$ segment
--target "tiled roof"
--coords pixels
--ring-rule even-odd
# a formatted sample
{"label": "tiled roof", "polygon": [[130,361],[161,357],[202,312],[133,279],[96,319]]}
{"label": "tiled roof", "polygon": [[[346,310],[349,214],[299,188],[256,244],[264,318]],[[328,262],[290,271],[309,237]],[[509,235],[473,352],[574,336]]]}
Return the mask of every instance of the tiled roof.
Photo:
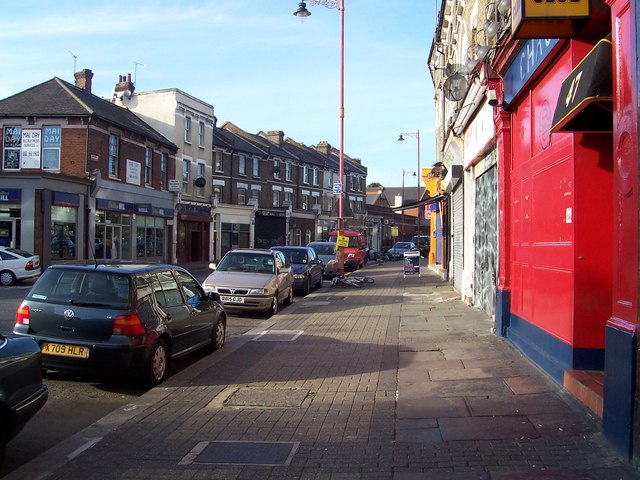
{"label": "tiled roof", "polygon": [[98,118],[177,150],[178,147],[146,123],[139,117],[127,109],[116,105],[107,100],[87,92],[80,88],[59,78],[55,77],[50,80],[30,88],[0,101],[0,117],[69,117],[90,116]]}

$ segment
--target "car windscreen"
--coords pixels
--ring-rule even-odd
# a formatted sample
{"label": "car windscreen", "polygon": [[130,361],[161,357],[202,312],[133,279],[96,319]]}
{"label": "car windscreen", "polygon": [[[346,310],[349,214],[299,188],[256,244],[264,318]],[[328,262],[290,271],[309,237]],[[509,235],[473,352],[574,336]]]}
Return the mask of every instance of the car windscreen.
{"label": "car windscreen", "polygon": [[5,248],[4,251],[8,252],[21,257],[28,258],[34,256],[34,254],[25,251],[20,249],[14,248],[8,247],[10,248]]}
{"label": "car windscreen", "polygon": [[47,269],[34,285],[28,295],[27,299],[68,305],[91,306],[109,308],[126,309],[129,305],[130,280],[128,276],[93,270],[81,270]]}
{"label": "car windscreen", "polygon": [[239,252],[237,253],[229,253],[224,256],[217,267],[216,271],[266,273],[273,274],[275,271],[275,263],[273,256],[264,254],[244,253]]}
{"label": "car windscreen", "polygon": [[307,264],[307,256],[305,250],[295,249],[277,249],[282,252],[284,256],[288,263],[295,264]]}
{"label": "car windscreen", "polygon": [[335,244],[331,243],[326,243],[328,244],[310,244],[309,246],[314,249],[317,254],[320,255],[335,255]]}

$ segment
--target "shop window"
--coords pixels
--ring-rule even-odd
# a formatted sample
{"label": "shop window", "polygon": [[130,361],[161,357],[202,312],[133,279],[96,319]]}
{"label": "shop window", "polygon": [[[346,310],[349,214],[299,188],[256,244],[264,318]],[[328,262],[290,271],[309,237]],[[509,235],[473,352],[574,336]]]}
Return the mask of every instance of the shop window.
{"label": "shop window", "polygon": [[165,223],[164,219],[160,217],[142,216],[138,216],[137,220],[136,237],[136,257],[163,257],[165,249],[164,234],[164,227]]}
{"label": "shop window", "polygon": [[77,209],[73,207],[55,206],[51,206],[51,237],[50,252],[51,258],[55,260],[62,259],[71,259],[76,258],[76,243]]}

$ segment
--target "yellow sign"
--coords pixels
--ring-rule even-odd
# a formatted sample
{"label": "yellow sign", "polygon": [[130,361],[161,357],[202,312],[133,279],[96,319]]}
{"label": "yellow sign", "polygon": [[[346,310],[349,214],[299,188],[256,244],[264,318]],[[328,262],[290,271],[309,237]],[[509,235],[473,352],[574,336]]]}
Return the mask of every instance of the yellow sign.
{"label": "yellow sign", "polygon": [[349,237],[341,235],[338,235],[336,242],[336,246],[339,247],[345,248],[349,246]]}
{"label": "yellow sign", "polygon": [[393,226],[392,228],[391,226],[391,236],[393,237],[397,237],[399,235],[399,231],[397,226]]}
{"label": "yellow sign", "polygon": [[589,0],[523,0],[525,18],[530,18],[534,17],[539,19],[546,18],[574,18],[589,17],[590,12],[589,8],[590,4]]}
{"label": "yellow sign", "polygon": [[514,37],[522,39],[537,38],[569,38],[575,34],[576,26],[576,21],[588,19],[590,15],[590,0],[511,0],[512,33]]}

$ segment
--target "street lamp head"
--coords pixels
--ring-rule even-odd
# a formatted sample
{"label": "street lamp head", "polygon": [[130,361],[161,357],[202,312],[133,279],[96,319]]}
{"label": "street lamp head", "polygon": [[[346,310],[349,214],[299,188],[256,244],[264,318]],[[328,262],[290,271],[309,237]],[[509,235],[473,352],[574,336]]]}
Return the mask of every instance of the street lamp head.
{"label": "street lamp head", "polygon": [[403,143],[405,139],[404,138],[402,134],[400,134],[398,140],[398,142]]}
{"label": "street lamp head", "polygon": [[297,17],[302,22],[304,22],[311,14],[311,13],[306,7],[306,3],[303,1],[301,1],[298,8],[296,12],[292,14]]}

